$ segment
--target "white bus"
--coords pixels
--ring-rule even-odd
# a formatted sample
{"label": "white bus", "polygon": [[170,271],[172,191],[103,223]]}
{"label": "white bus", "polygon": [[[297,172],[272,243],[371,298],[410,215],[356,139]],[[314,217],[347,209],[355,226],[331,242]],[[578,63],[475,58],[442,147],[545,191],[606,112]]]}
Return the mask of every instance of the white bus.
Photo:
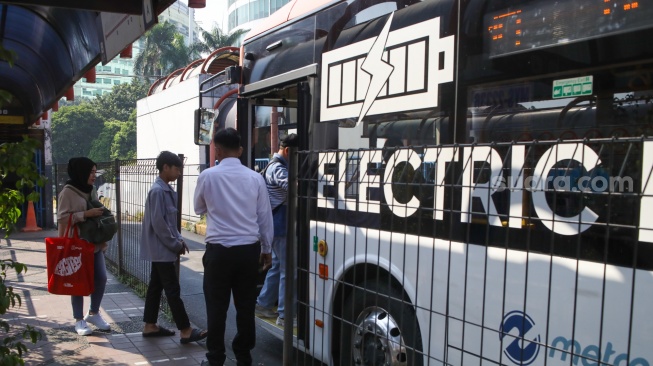
{"label": "white bus", "polygon": [[653,91],[653,1],[610,0],[395,0],[296,0],[272,15],[261,28],[252,31],[242,45],[240,66],[229,70],[231,79],[240,83],[237,124],[246,141],[244,161],[252,167],[269,158],[279,136],[296,131],[302,140],[298,155],[297,274],[298,326],[294,345],[328,365],[589,365],[650,366],[653,360]]}

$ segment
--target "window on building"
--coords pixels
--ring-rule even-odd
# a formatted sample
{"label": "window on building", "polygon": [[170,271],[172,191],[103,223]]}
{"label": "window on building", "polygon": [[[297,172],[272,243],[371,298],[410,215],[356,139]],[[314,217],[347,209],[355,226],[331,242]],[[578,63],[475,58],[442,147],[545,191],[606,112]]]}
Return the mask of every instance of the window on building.
{"label": "window on building", "polygon": [[243,5],[245,6],[240,6],[237,10],[237,21],[238,25],[244,24],[244,23],[248,22],[248,5]]}
{"label": "window on building", "polygon": [[250,3],[250,21],[251,21],[267,17],[269,12],[269,0],[255,0]]}
{"label": "window on building", "polygon": [[120,74],[121,73],[121,69],[119,68],[115,68],[114,71],[116,74]]}
{"label": "window on building", "polygon": [[270,0],[270,13],[272,13],[278,10],[279,9],[289,1],[286,0]]}
{"label": "window on building", "polygon": [[114,80],[113,83],[115,85],[119,85],[120,84],[120,80]]}
{"label": "window on building", "polygon": [[103,83],[106,84],[111,84],[111,79],[107,78],[103,80]]}
{"label": "window on building", "polygon": [[229,29],[232,29],[236,27],[237,26],[236,22],[236,18],[237,10],[235,10],[235,11],[229,14],[229,22],[228,20],[229,25]]}

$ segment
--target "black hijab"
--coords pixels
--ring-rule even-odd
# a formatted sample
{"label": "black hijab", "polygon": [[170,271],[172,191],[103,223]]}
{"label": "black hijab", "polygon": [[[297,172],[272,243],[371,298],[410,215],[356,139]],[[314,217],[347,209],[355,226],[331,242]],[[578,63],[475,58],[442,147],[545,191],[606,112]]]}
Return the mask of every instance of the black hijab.
{"label": "black hijab", "polygon": [[71,185],[76,188],[85,193],[90,193],[94,187],[88,184],[88,180],[92,170],[97,164],[90,159],[85,157],[76,157],[69,159],[67,171],[70,178],[66,183]]}

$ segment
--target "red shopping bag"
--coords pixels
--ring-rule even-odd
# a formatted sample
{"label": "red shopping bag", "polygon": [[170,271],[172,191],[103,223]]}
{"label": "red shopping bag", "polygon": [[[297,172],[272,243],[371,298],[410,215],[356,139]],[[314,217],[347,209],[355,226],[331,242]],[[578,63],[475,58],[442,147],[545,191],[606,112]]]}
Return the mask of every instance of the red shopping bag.
{"label": "red shopping bag", "polygon": [[[55,237],[45,238],[47,262],[48,288],[48,292],[54,294],[63,295],[86,296],[90,294],[94,291],[94,252],[95,246],[87,241],[80,239],[77,226],[72,224],[72,215],[69,220],[68,224],[64,237]],[[73,227],[73,237],[68,237],[72,225]]]}

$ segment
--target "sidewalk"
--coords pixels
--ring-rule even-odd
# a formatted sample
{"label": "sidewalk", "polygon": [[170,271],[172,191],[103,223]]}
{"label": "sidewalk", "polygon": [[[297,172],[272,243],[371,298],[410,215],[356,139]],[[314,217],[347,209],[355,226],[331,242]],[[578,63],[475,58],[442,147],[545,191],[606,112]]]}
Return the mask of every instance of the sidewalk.
{"label": "sidewalk", "polygon": [[[108,281],[101,308],[102,315],[112,328],[110,332],[95,331],[91,336],[79,336],[75,333],[70,297],[48,294],[47,289],[46,260],[44,238],[58,235],[54,229],[31,233],[14,233],[8,239],[0,238],[0,259],[12,259],[28,266],[28,271],[17,276],[13,270],[7,273],[7,281],[21,297],[23,306],[12,309],[2,317],[11,324],[13,330],[21,329],[28,324],[39,329],[44,336],[37,344],[23,342],[30,350],[25,356],[26,365],[199,365],[206,353],[204,342],[193,343],[186,345],[179,344],[179,331],[173,337],[149,338],[142,338],[144,300],[135,295],[128,287],[120,283],[112,274],[108,272]],[[169,329],[177,329],[160,315],[158,323]],[[84,305],[87,310],[90,299],[86,296]],[[226,364],[236,364],[228,358]]]}

